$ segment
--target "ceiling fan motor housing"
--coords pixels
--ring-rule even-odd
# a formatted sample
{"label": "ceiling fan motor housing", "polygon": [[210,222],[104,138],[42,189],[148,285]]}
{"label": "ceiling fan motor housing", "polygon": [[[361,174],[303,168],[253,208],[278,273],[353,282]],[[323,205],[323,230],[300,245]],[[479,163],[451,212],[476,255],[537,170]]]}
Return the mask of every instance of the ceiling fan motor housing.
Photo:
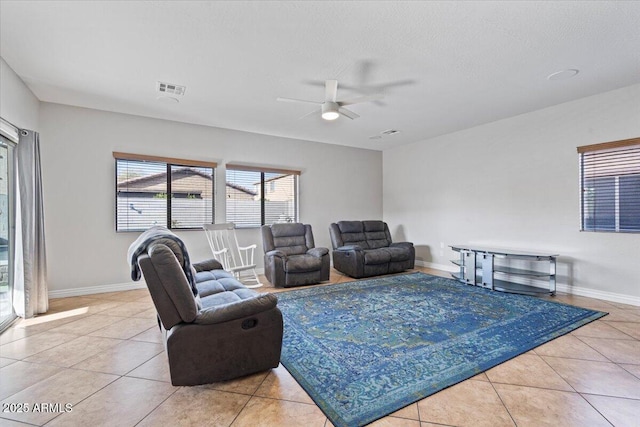
{"label": "ceiling fan motor housing", "polygon": [[335,102],[327,101],[323,103],[321,108],[322,112],[322,118],[326,120],[336,120],[339,116],[339,105]]}

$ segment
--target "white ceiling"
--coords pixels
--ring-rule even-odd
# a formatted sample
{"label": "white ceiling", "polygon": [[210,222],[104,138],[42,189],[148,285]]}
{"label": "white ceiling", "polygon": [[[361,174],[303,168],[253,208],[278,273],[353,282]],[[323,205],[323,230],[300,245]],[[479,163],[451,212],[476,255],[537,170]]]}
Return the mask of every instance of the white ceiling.
{"label": "white ceiling", "polygon": [[[640,2],[591,1],[467,2],[326,2],[86,1],[0,1],[0,54],[40,100],[171,120],[379,150],[424,139],[640,82]],[[299,119],[314,107],[275,101],[278,96],[322,101],[325,90],[317,84],[327,79],[339,80],[338,100],[382,92],[385,100],[348,107],[362,117],[352,121],[344,117],[332,122],[324,121],[317,115]],[[187,86],[186,92],[178,104],[156,100],[157,80]],[[570,80],[548,81],[547,75],[572,67],[581,72]],[[376,140],[368,138],[392,127],[402,133]]]}

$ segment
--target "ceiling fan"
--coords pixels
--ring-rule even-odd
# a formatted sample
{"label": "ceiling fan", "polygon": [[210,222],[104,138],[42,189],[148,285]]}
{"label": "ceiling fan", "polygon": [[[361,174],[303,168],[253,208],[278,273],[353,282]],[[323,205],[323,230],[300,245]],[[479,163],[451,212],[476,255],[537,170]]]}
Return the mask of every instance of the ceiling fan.
{"label": "ceiling fan", "polygon": [[337,80],[325,80],[325,99],[323,102],[286,98],[278,97],[277,101],[311,104],[321,107],[302,117],[321,112],[322,119],[329,120],[335,120],[341,115],[353,120],[361,116],[344,107],[350,105],[378,100],[382,98],[382,95],[371,95],[343,101],[337,101],[337,88],[338,84]]}

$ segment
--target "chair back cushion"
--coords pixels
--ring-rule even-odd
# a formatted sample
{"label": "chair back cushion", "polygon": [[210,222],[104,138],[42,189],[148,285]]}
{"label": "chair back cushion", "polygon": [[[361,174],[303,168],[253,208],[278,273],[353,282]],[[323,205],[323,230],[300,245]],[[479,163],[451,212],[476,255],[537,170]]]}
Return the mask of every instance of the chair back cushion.
{"label": "chair back cushion", "polygon": [[388,227],[386,223],[382,221],[363,221],[363,226],[365,237],[368,243],[370,249],[375,249],[383,247],[389,247],[392,242],[390,234]]}
{"label": "chair back cushion", "polygon": [[[307,230],[311,233],[311,228],[300,223],[277,223],[269,227],[265,226],[262,233],[267,232],[267,238],[262,240],[265,246],[265,252],[272,250],[278,250],[288,255],[294,255],[305,254],[307,250],[313,247],[313,238],[311,234],[311,242],[308,241]],[[273,248],[267,250],[267,243]],[[269,232],[272,236],[268,236]],[[309,242],[312,246],[308,246]]]}
{"label": "chair back cushion", "polygon": [[195,320],[199,310],[196,300],[192,292],[191,287],[175,253],[166,243],[158,241],[148,245],[147,254],[139,257],[139,263],[160,319],[166,330],[181,322],[191,323]]}
{"label": "chair back cushion", "polygon": [[376,249],[389,246],[392,242],[389,230],[387,224],[382,221],[371,221],[340,221],[331,227],[332,235],[332,242],[334,245],[334,249],[341,246],[350,246],[355,245],[359,246],[363,249]]}
{"label": "chair back cushion", "polygon": [[366,238],[365,233],[364,226],[362,221],[339,221],[337,225],[341,235],[342,241],[344,246],[348,246],[355,245],[359,246],[363,249],[369,249],[369,245]]}

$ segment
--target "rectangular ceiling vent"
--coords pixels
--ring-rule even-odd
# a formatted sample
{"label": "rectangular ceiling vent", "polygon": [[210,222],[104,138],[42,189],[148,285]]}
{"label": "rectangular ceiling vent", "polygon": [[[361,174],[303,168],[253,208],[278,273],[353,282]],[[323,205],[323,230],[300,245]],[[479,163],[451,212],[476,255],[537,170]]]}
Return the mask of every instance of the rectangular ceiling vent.
{"label": "rectangular ceiling vent", "polygon": [[384,135],[393,135],[398,133],[401,131],[394,129],[390,129],[383,131],[379,134]]}
{"label": "rectangular ceiling vent", "polygon": [[183,86],[170,83],[163,82],[157,81],[157,89],[160,94],[167,95],[180,96],[184,95],[187,86]]}

